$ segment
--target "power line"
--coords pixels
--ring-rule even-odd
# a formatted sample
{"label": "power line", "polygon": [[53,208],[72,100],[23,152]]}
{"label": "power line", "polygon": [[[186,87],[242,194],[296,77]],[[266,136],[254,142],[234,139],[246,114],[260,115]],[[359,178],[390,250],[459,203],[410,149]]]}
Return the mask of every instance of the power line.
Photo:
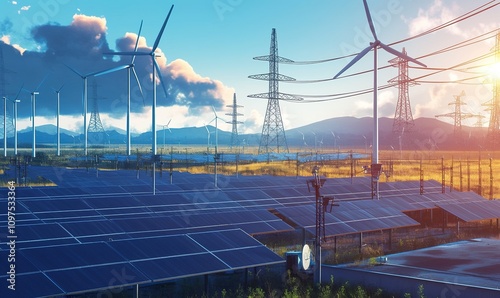
{"label": "power line", "polygon": [[[500,4],[498,3],[488,6],[492,3],[497,1],[493,0],[486,3],[447,22],[423,32],[413,36],[397,41],[388,44],[388,46],[391,46],[405,42],[427,35],[435,32],[460,22],[470,18],[484,12],[489,10]],[[302,65],[307,65],[324,63],[343,59],[356,56],[358,53],[347,55],[331,58],[318,60],[300,61],[284,61],[283,64]],[[323,81],[322,79],[317,81]]]}

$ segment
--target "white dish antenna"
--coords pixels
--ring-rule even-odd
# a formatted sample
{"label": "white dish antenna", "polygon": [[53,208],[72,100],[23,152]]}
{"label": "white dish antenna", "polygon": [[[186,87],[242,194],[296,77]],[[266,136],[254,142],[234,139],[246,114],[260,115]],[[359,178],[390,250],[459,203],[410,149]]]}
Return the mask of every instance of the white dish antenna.
{"label": "white dish antenna", "polygon": [[311,260],[311,253],[310,248],[306,243],[303,247],[302,252],[302,266],[304,270],[308,270],[310,266]]}

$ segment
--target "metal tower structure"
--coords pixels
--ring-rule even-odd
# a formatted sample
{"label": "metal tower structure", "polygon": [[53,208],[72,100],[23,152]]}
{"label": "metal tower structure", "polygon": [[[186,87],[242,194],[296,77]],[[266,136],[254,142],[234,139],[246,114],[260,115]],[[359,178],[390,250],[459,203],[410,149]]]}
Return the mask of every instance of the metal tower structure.
{"label": "metal tower structure", "polygon": [[[493,98],[488,103],[484,104],[489,107],[488,110],[490,110],[490,118],[488,130],[487,138],[490,144],[495,145],[500,143],[500,77],[493,77]],[[500,32],[496,37],[496,41],[494,49],[495,57],[495,62],[496,64],[500,63]]]}
{"label": "metal tower structure", "polygon": [[449,117],[454,119],[454,135],[456,136],[460,136],[462,132],[462,120],[471,118],[475,118],[479,116],[474,114],[468,113],[463,113],[461,109],[461,106],[466,104],[462,99],[465,95],[465,91],[462,91],[460,95],[454,95],[455,101],[449,103],[448,105],[455,105],[454,112],[450,113],[442,114],[434,116],[437,117]]}
{"label": "metal tower structure", "polygon": [[237,147],[239,144],[237,125],[244,123],[240,121],[238,121],[238,116],[243,116],[243,114],[239,113],[238,112],[238,108],[244,107],[240,105],[237,105],[236,93],[234,93],[233,98],[233,103],[234,104],[225,106],[233,109],[231,113],[226,113],[225,115],[233,117],[231,121],[226,123],[232,124],[232,130],[230,148]]}
{"label": "metal tower structure", "polygon": [[276,33],[276,29],[273,27],[271,36],[270,55],[254,57],[253,60],[269,61],[269,73],[254,75],[250,75],[249,78],[268,81],[269,83],[269,92],[257,94],[248,95],[248,97],[255,98],[263,98],[268,99],[268,103],[259,146],[259,154],[277,152],[275,153],[285,152],[289,152],[279,104],[279,100],[302,100],[302,98],[279,92],[279,81],[294,81],[294,78],[279,74],[279,63],[285,62],[290,63],[294,61],[278,56],[278,46]]}
{"label": "metal tower structure", "polygon": [[[3,54],[3,47],[0,46],[0,99],[7,97],[8,99],[6,88],[7,83],[6,82],[5,73],[13,73],[13,72],[5,68],[5,62]],[[14,132],[13,120],[7,109],[5,109],[6,115],[5,120],[4,122],[4,117],[3,112],[0,116],[1,122],[6,124],[7,137]],[[0,133],[3,139],[4,130],[2,129]]]}
{"label": "metal tower structure", "polygon": [[[409,87],[417,84],[408,77],[408,60],[398,57],[395,58],[390,60],[391,65],[398,68],[398,76],[388,81],[388,82],[396,85],[398,89],[398,100],[395,113],[392,131],[394,136],[400,136],[404,133],[412,132],[414,125],[414,121],[411,108],[409,93]],[[405,48],[403,48],[402,53],[407,55]]]}
{"label": "metal tower structure", "polygon": [[104,144],[106,140],[107,136],[103,127],[100,117],[98,107],[97,85],[94,78],[92,86],[92,92],[93,105],[88,128],[89,141],[95,145],[98,144]]}

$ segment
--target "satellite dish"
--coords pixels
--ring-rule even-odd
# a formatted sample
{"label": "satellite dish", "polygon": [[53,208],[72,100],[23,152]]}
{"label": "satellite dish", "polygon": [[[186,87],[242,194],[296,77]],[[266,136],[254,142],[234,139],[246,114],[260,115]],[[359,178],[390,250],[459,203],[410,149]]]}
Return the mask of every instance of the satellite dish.
{"label": "satellite dish", "polygon": [[310,266],[311,261],[310,259],[311,253],[310,248],[306,243],[303,247],[302,252],[302,266],[304,270],[308,270]]}

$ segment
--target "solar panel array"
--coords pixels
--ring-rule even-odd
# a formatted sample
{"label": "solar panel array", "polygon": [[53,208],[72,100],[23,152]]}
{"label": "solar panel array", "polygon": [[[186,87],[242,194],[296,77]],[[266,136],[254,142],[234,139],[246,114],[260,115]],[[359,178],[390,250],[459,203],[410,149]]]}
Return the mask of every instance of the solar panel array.
{"label": "solar panel array", "polygon": [[[110,289],[112,287],[158,282],[185,277],[221,272],[250,267],[282,263],[283,259],[241,230],[215,231],[119,240],[104,242],[72,243],[19,249],[16,256],[16,267],[19,271],[16,276],[16,293],[17,297],[47,296],[82,293],[90,290],[95,291]],[[3,286],[0,292],[1,297],[9,297],[9,289]],[[2,259],[7,259],[8,251],[0,251]],[[25,236],[19,230],[19,235]],[[8,276],[2,276],[3,281]]]}
{"label": "solar panel array", "polygon": [[[218,189],[213,186],[214,176],[205,174],[173,173],[173,185],[167,172],[156,178],[156,196],[152,195],[152,177],[146,171],[97,171],[93,169],[66,169],[46,167],[29,167],[30,176],[42,176],[55,182],[58,187],[17,187],[16,192],[16,224],[19,255],[19,284],[38,284],[40,296],[73,293],[132,284],[148,283],[194,275],[283,262],[281,258],[253,239],[250,235],[295,230],[291,226],[269,211],[276,211],[293,223],[314,233],[315,217],[314,194],[307,189],[306,178],[258,176],[219,176]],[[426,195],[419,195],[420,186],[418,182],[381,183],[382,200],[378,201],[366,200],[371,197],[370,179],[366,177],[329,179],[321,191],[323,195],[335,197],[341,204],[325,217],[327,234],[340,235],[418,225],[416,221],[406,216],[403,211],[420,210],[459,201],[463,202],[480,201],[469,192],[459,197],[456,193],[439,194],[442,185],[434,181],[425,181]],[[118,282],[112,277],[122,270],[132,279]],[[6,254],[6,242],[3,236],[0,243],[0,254]],[[0,214],[0,223],[7,223],[6,214]],[[181,254],[169,245],[184,247]],[[49,255],[59,259],[51,263]]]}

